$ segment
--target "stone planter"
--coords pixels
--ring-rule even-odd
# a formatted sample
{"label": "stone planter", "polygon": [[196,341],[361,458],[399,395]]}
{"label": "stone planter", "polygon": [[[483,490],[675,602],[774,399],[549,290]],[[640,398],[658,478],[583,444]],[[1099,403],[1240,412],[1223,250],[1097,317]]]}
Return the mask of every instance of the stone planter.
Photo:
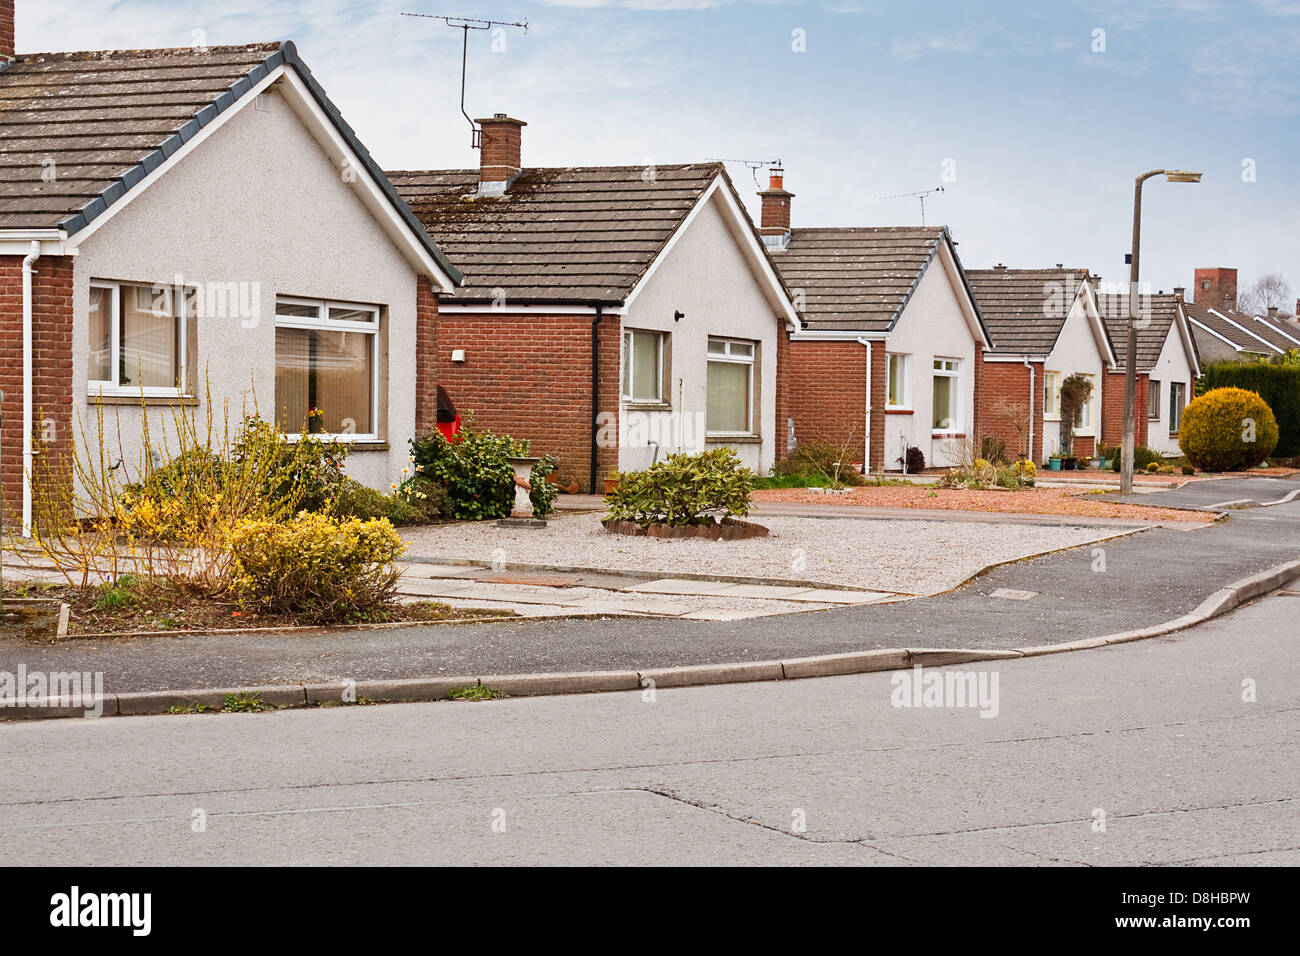
{"label": "stone planter", "polygon": [[515,496],[511,517],[516,518],[533,518],[533,508],[530,496],[530,479],[533,466],[539,462],[540,458],[522,457],[512,457],[507,460],[514,470]]}
{"label": "stone planter", "polygon": [[769,529],[757,524],[728,518],[719,523],[711,521],[705,523],[677,526],[653,524],[645,528],[633,521],[617,519],[607,519],[602,522],[607,532],[628,535],[672,539],[704,538],[710,540],[741,540],[768,535]]}

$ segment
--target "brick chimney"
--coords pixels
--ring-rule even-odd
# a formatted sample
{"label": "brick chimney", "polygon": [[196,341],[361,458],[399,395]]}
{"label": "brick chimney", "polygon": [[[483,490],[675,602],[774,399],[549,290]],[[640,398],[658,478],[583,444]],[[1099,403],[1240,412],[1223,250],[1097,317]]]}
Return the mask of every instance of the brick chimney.
{"label": "brick chimney", "polygon": [[1228,268],[1197,268],[1194,273],[1193,303],[1206,308],[1220,308],[1235,309],[1237,301],[1237,270]]}
{"label": "brick chimney", "polygon": [[11,62],[15,57],[15,0],[0,0],[0,62]]}
{"label": "brick chimney", "polygon": [[478,193],[482,196],[502,196],[521,171],[521,150],[522,128],[527,123],[510,117],[503,113],[496,113],[493,117],[475,120],[481,128],[480,149],[480,177]]}
{"label": "brick chimney", "polygon": [[1278,313],[1278,307],[1271,305],[1267,307],[1267,313],[1269,318],[1275,318]]}
{"label": "brick chimney", "polygon": [[791,199],[795,196],[783,187],[783,167],[771,167],[770,172],[769,188],[758,193],[761,199],[760,234],[765,245],[773,251],[782,251],[787,248],[790,236],[791,212]]}

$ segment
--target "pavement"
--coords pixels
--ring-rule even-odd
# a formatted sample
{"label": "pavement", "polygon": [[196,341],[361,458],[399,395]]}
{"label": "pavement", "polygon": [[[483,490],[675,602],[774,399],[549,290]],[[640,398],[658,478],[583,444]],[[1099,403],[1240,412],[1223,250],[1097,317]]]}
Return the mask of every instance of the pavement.
{"label": "pavement", "polygon": [[[1300,865],[1300,827],[1294,743],[1300,734],[1300,658],[1294,651],[1299,592],[1268,597],[1212,623],[1171,636],[1093,651],[944,669],[943,674],[998,676],[996,717],[970,707],[894,707],[896,681],[890,673],[767,683],[569,696],[234,714],[0,723],[0,765],[6,769],[0,812],[0,865],[284,865],[527,864],[664,865]],[[1238,889],[1210,879],[1207,890]]]}
{"label": "pavement", "polygon": [[1226,478],[1190,482],[1178,488],[1153,494],[1140,492],[1127,496],[1116,494],[1098,496],[1098,500],[1159,506],[1195,510],[1221,510],[1225,508],[1271,506],[1300,498],[1300,473],[1286,478]]}
{"label": "pavement", "polygon": [[227,687],[488,674],[524,674],[653,669],[700,664],[724,664],[900,647],[1002,649],[1067,642],[1159,624],[1187,613],[1223,586],[1300,556],[1300,501],[1273,507],[1234,511],[1226,521],[1192,530],[1162,527],[1106,542],[997,567],[960,589],[922,600],[841,607],[817,612],[729,621],[683,620],[659,617],[518,621],[469,625],[265,634],[227,634],[74,641],[42,646],[0,640],[0,670],[12,671],[22,662],[31,670],[102,671],[108,692]]}

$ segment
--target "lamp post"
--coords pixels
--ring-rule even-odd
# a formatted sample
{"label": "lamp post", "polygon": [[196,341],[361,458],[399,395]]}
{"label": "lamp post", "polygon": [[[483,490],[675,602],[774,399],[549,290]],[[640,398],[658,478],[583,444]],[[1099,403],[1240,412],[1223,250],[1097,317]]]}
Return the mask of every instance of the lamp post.
{"label": "lamp post", "polygon": [[1149,171],[1137,177],[1135,183],[1132,242],[1130,260],[1129,310],[1126,345],[1124,423],[1121,450],[1121,494],[1131,494],[1133,483],[1133,462],[1135,443],[1137,370],[1136,361],[1137,318],[1142,188],[1145,180],[1163,174],[1168,182],[1198,183],[1201,179],[1202,173],[1179,170],[1160,170]]}

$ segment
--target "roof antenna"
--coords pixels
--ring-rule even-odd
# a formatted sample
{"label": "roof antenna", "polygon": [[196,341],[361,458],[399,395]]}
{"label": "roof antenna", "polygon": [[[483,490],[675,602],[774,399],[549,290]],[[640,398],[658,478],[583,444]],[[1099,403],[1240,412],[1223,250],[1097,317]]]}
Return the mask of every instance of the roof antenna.
{"label": "roof antenna", "polygon": [[712,158],[705,161],[742,164],[751,170],[756,185],[760,190],[762,187],[758,179],[757,171],[765,166],[783,167],[783,162],[779,159],[769,161],[765,160]]}
{"label": "roof antenna", "polygon": [[941,186],[928,190],[878,197],[878,201],[901,198],[918,198],[920,202],[922,226],[925,227],[925,201],[927,197],[933,194],[944,192],[944,187]]}
{"label": "roof antenna", "polygon": [[520,22],[510,22],[460,17],[449,15],[436,15],[402,12],[402,16],[433,19],[442,19],[449,27],[463,29],[462,68],[460,108],[471,128],[471,148],[480,148],[480,137],[481,131],[465,109],[465,97],[468,31],[473,30],[489,30],[495,27],[509,26],[522,28],[526,33],[528,26],[527,20]]}

